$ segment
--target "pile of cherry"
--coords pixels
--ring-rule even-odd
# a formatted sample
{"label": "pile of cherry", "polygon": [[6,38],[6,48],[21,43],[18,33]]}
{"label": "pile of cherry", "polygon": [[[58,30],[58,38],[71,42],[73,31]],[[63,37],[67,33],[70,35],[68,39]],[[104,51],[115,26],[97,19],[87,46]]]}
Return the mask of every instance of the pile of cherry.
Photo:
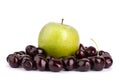
{"label": "pile of cherry", "polygon": [[75,55],[67,57],[55,58],[51,56],[47,56],[45,50],[41,49],[43,48],[38,48],[32,45],[28,45],[25,49],[25,51],[14,52],[13,54],[9,54],[7,57],[7,61],[12,68],[16,68],[21,67],[25,69],[26,70],[32,70],[49,71],[58,72],[62,70],[71,71],[71,70],[80,71],[90,71],[88,70],[100,71],[104,69],[104,68],[108,68],[112,66],[113,62],[111,55],[107,52],[101,50],[99,51],[96,50],[93,46],[85,47],[81,44],[80,44],[79,48],[76,52]]}

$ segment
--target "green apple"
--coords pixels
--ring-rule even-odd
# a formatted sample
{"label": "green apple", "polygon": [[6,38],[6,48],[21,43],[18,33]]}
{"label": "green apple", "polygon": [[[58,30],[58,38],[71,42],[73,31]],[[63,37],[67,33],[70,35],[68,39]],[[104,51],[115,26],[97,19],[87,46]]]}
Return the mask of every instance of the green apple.
{"label": "green apple", "polygon": [[57,58],[70,56],[71,55],[75,54],[75,53],[77,50],[79,46],[79,36],[77,31],[72,27],[68,25],[57,23],[52,22],[47,24],[46,24],[42,29],[39,34],[38,41],[38,47],[43,48],[46,52],[48,56],[52,56]]}

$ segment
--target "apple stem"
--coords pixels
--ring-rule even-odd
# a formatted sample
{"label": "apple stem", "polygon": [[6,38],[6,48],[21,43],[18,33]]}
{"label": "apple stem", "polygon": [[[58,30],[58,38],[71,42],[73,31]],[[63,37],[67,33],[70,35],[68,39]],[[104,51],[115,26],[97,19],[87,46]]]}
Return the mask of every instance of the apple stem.
{"label": "apple stem", "polygon": [[97,56],[99,56],[99,49],[97,43],[95,41],[95,39],[94,41],[91,37],[91,39],[96,46],[97,48]]}
{"label": "apple stem", "polygon": [[64,19],[62,17],[61,24],[63,24]]}

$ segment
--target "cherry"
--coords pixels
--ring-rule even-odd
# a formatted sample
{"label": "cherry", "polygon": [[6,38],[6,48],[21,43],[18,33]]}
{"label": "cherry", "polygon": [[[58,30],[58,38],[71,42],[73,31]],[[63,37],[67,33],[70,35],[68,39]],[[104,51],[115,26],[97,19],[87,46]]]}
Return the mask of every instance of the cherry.
{"label": "cherry", "polygon": [[77,62],[77,71],[86,71],[90,70],[91,66],[89,59],[85,58],[81,59]]}
{"label": "cherry", "polygon": [[81,50],[79,52],[78,50],[75,54],[76,58],[79,59],[86,58],[87,56],[85,52],[86,51]]}
{"label": "cherry", "polygon": [[45,71],[47,67],[47,61],[45,57],[38,55],[36,55],[34,59],[35,62],[38,70],[43,71]]}
{"label": "cherry", "polygon": [[37,53],[38,55],[38,49],[34,46],[32,45],[28,45],[26,48],[26,54],[31,55],[29,56],[34,57]]}
{"label": "cherry", "polygon": [[8,54],[7,60],[9,64],[12,68],[18,68],[20,66],[20,62],[18,57],[14,54],[10,54],[9,56]]}
{"label": "cherry", "polygon": [[108,68],[112,66],[113,62],[113,60],[111,56],[108,52],[106,52],[102,55],[105,59],[105,68]]}
{"label": "cherry", "polygon": [[69,70],[67,71],[73,70],[76,62],[74,57],[72,56],[68,57],[63,59],[63,63],[65,70]]}
{"label": "cherry", "polygon": [[92,65],[91,63],[92,66],[92,69],[96,71],[100,71],[104,68],[105,64],[105,60],[103,56],[96,56],[92,58],[91,61]]}
{"label": "cherry", "polygon": [[101,56],[106,53],[104,52],[106,51],[101,50],[99,51],[98,51],[100,56]]}
{"label": "cherry", "polygon": [[97,54],[96,49],[92,46],[88,47],[86,50],[86,54],[88,57],[92,56],[96,56]]}
{"label": "cherry", "polygon": [[50,60],[48,65],[50,70],[54,72],[58,72],[62,70],[63,68],[63,67],[62,63],[60,59],[54,59],[52,60],[53,59]]}
{"label": "cherry", "polygon": [[22,61],[22,67],[26,70],[32,70],[34,65],[34,63],[32,59],[27,57],[24,57]]}
{"label": "cherry", "polygon": [[46,54],[45,50],[41,48],[37,48],[37,54],[41,54],[46,56]]}

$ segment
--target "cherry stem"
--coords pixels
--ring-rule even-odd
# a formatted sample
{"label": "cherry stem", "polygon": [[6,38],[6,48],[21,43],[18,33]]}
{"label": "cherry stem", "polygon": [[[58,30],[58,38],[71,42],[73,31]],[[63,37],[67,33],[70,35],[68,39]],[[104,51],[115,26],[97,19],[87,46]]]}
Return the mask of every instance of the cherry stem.
{"label": "cherry stem", "polygon": [[96,46],[97,48],[97,56],[99,56],[99,49],[97,44],[96,41],[91,38],[91,39]]}
{"label": "cherry stem", "polygon": [[63,24],[64,19],[62,17],[61,24]]}

